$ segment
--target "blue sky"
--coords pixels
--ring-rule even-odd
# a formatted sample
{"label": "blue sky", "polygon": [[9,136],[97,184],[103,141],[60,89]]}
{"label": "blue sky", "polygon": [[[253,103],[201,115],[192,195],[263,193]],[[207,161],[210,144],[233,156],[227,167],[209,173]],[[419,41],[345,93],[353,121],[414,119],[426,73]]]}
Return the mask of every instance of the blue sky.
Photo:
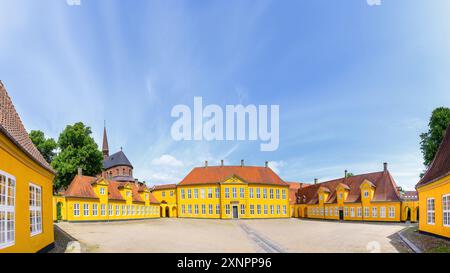
{"label": "blue sky", "polygon": [[[263,165],[267,159],[285,180],[310,182],[317,176],[321,181],[342,176],[345,168],[356,174],[382,170],[382,162],[387,161],[397,183],[407,189],[413,188],[423,167],[418,135],[425,131],[431,111],[438,106],[450,106],[450,25],[448,21],[450,2],[446,0],[382,0],[382,6],[368,6],[366,0],[228,1],[157,1],[81,0],[81,6],[68,6],[65,0],[0,0],[0,78],[6,86],[28,130],[39,129],[55,139],[67,124],[81,121],[92,127],[97,143],[101,143],[103,120],[107,120],[111,151],[122,147],[134,165],[136,177],[151,183],[176,183],[194,166],[202,165],[205,160],[217,165],[222,158],[228,164],[238,164],[242,158],[249,165]],[[169,114],[175,104],[192,105],[194,96],[202,96],[205,104],[280,104],[280,146],[276,152],[260,152],[259,142],[245,141],[210,142],[204,141],[173,142],[169,130],[174,120]]]}

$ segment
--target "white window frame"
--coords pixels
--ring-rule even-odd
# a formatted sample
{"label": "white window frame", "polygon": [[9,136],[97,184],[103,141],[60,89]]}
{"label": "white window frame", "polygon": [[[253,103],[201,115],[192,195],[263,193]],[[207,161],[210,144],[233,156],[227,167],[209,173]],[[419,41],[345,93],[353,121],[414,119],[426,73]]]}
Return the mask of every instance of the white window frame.
{"label": "white window frame", "polygon": [[227,186],[224,190],[225,190],[225,198],[229,199],[230,198],[230,194],[229,189]]}
{"label": "white window frame", "polygon": [[242,204],[240,205],[241,215],[245,215],[245,204]]}
{"label": "white window frame", "polygon": [[126,206],[124,205],[122,205],[122,215],[124,216],[128,215],[126,213]]}
{"label": "white window frame", "polygon": [[275,214],[275,210],[274,205],[270,205],[270,213],[271,215]]}
{"label": "white window frame", "polygon": [[104,187],[100,187],[100,195],[105,195],[105,188]]}
{"label": "white window frame", "polygon": [[114,216],[113,211],[113,206],[114,205],[110,204],[108,206],[108,215],[110,216]]}
{"label": "white window frame", "polygon": [[350,210],[350,215],[351,217],[355,217],[355,212],[354,207],[351,207]]}
{"label": "white window frame", "polygon": [[181,194],[181,199],[185,199],[185,190],[183,189],[180,190]]}
{"label": "white window frame", "polygon": [[285,200],[286,198],[286,191],[284,188],[282,191],[282,199]]}
{"label": "white window frame", "polygon": [[365,190],[367,191],[364,191],[364,198],[368,198],[369,196],[369,191]]}
{"label": "white window frame", "polygon": [[280,199],[280,190],[278,189],[276,189],[276,199]]}
{"label": "white window frame", "polygon": [[215,191],[216,194],[215,195],[216,198],[220,198],[220,189],[218,186]]}
{"label": "white window frame", "polygon": [[366,218],[370,217],[370,207],[364,207],[364,217],[368,217]]}
{"label": "white window frame", "polygon": [[362,209],[363,208],[359,207],[357,209],[357,217],[362,217]]}
{"label": "white window frame", "polygon": [[240,191],[240,198],[245,198],[245,192],[244,188],[241,187],[239,191]]}
{"label": "white window frame", "polygon": [[226,204],[226,214],[229,215],[230,215],[231,211],[230,213],[230,205],[228,204]]}
{"label": "white window frame", "polygon": [[281,209],[280,205],[277,205],[277,214],[280,215],[281,213]]}
{"label": "white window frame", "polygon": [[[3,198],[0,196],[0,202],[3,200],[4,204],[0,203],[0,210],[5,215],[3,233],[5,240],[3,243],[0,243],[0,249],[5,248],[11,246],[15,244],[15,221],[16,189],[17,185],[16,184],[16,178],[10,174],[0,171],[0,176],[3,176],[5,178],[4,183],[4,190],[3,194],[0,191],[0,195],[2,195],[3,195]],[[7,204],[9,188],[12,188],[12,200],[11,204]],[[12,226],[12,230],[9,230],[8,228],[7,214],[13,215],[9,221]],[[9,184],[9,179],[13,182],[11,186]],[[10,238],[8,241],[8,233],[10,233]],[[11,235],[12,232],[12,237]]]}
{"label": "white window frame", "polygon": [[92,207],[92,216],[98,216],[98,204],[93,204]]}
{"label": "white window frame", "polygon": [[[30,205],[29,209],[30,213],[30,232],[31,236],[34,236],[42,233],[43,226],[42,219],[42,187],[39,186],[32,183],[29,184],[29,190],[33,189],[33,192],[30,192]],[[32,220],[32,212],[34,212],[34,216]]]}
{"label": "white window frame", "polygon": [[261,195],[260,190],[260,188],[256,188],[256,198],[259,199],[260,199]]}
{"label": "white window frame", "polygon": [[194,207],[194,214],[198,215],[199,213],[199,209],[198,204],[195,204]]}
{"label": "white window frame", "polygon": [[185,212],[185,205],[183,204],[181,208],[182,208],[182,214],[185,214],[186,210]]}
{"label": "white window frame", "polygon": [[253,188],[249,188],[249,198],[254,198],[254,189]]}
{"label": "white window frame", "polygon": [[257,214],[260,215],[261,215],[261,205],[257,205]]}
{"label": "white window frame", "polygon": [[377,218],[378,216],[378,208],[376,207],[372,207],[372,218]]}
{"label": "white window frame", "polygon": [[274,199],[274,190],[271,188],[269,191],[269,197],[270,199]]}
{"label": "white window frame", "polygon": [[201,199],[205,199],[205,190],[203,187],[200,191],[201,195]]}
{"label": "white window frame", "polygon": [[380,218],[386,218],[386,207],[381,207],[380,210]]}
{"label": "white window frame", "polygon": [[220,215],[220,207],[221,209],[220,204],[216,204],[216,214],[219,215]]}
{"label": "white window frame", "polygon": [[389,214],[389,218],[395,218],[395,207],[389,207],[389,212],[388,210]]}
{"label": "white window frame", "polygon": [[347,216],[348,218],[349,214],[349,209],[350,208],[346,207],[344,209],[344,216]]}
{"label": "white window frame", "polygon": [[211,199],[213,198],[213,193],[212,188],[208,188],[208,198]]}
{"label": "white window frame", "polygon": [[267,199],[267,188],[263,188],[263,199]]}
{"label": "white window frame", "polygon": [[202,204],[202,214],[205,215],[206,213],[206,205],[204,204]]}
{"label": "white window frame", "polygon": [[268,213],[268,205],[264,205],[264,214],[267,215]]}
{"label": "white window frame", "polygon": [[89,212],[89,204],[87,203],[83,203],[83,216],[85,217],[90,215]]}
{"label": "white window frame", "polygon": [[116,210],[116,216],[120,216],[120,206],[118,205],[117,204],[115,208]]}
{"label": "white window frame", "polygon": [[430,225],[435,225],[435,198],[427,198],[427,224]]}
{"label": "white window frame", "polygon": [[198,189],[194,189],[194,199],[198,199],[198,195],[199,197],[198,193]]}
{"label": "white window frame", "polygon": [[443,214],[442,212],[443,218],[443,226],[448,227],[450,227],[450,194],[444,194],[442,198],[442,206]]}
{"label": "white window frame", "polygon": [[190,199],[191,199],[192,195],[192,191],[193,190],[189,189],[187,191],[187,198]]}
{"label": "white window frame", "polygon": [[211,216],[213,213],[213,206],[214,205],[210,204],[208,206],[208,211]]}
{"label": "white window frame", "polygon": [[250,215],[254,215],[255,213],[254,209],[254,205],[252,205],[254,204],[250,205]]}
{"label": "white window frame", "polygon": [[283,205],[283,214],[286,215],[287,215],[287,206],[285,205]]}
{"label": "white window frame", "polygon": [[232,195],[233,199],[236,199],[237,197],[237,189],[238,188],[234,187],[232,189]]}
{"label": "white window frame", "polygon": [[74,203],[73,210],[73,214],[75,217],[79,217],[80,215],[80,204],[78,203]]}
{"label": "white window frame", "polygon": [[100,208],[101,206],[101,216],[106,216],[106,205],[105,204],[101,204]]}

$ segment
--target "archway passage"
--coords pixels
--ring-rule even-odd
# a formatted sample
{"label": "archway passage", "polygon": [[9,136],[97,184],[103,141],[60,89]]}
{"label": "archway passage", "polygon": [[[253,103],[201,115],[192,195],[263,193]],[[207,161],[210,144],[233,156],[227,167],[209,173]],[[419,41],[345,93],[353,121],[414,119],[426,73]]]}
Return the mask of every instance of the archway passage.
{"label": "archway passage", "polygon": [[406,209],[406,214],[407,216],[406,221],[409,221],[410,223],[411,219],[411,209],[409,208]]}
{"label": "archway passage", "polygon": [[63,206],[62,202],[58,202],[57,205],[57,219],[58,221],[62,220],[62,206]]}
{"label": "archway passage", "polygon": [[170,210],[168,206],[165,208],[165,217],[168,217],[166,218],[170,217]]}
{"label": "archway passage", "polygon": [[417,207],[416,212],[416,221],[419,222],[419,215],[420,217],[419,211],[419,207]]}
{"label": "archway passage", "polygon": [[164,212],[162,207],[160,207],[160,217],[164,217]]}

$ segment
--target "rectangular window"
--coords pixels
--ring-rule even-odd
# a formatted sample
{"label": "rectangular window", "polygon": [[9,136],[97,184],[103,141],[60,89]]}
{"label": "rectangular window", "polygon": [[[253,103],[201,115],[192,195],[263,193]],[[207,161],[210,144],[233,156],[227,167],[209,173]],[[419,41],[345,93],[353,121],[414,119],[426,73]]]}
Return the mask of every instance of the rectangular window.
{"label": "rectangular window", "polygon": [[286,215],[287,215],[287,206],[285,205],[283,205],[283,214]]}
{"label": "rectangular window", "polygon": [[236,199],[237,197],[237,190],[234,186],[232,189],[232,195],[233,199]]}
{"label": "rectangular window", "polygon": [[395,218],[395,208],[393,207],[389,207],[389,218]]}
{"label": "rectangular window", "polygon": [[119,205],[116,205],[116,216],[120,216],[120,209]]}
{"label": "rectangular window", "polygon": [[197,209],[199,209],[197,204],[195,205],[194,206],[194,214],[198,214],[199,210]]}
{"label": "rectangular window", "polygon": [[282,190],[282,199],[285,200],[286,198],[286,190]]}
{"label": "rectangular window", "polygon": [[111,204],[109,204],[108,210],[108,214],[109,216],[113,216],[113,205]]}
{"label": "rectangular window", "polygon": [[245,215],[245,205],[243,204],[240,205],[241,211],[241,215]]}
{"label": "rectangular window", "polygon": [[164,199],[165,195],[165,191],[162,191],[162,196]]}
{"label": "rectangular window", "polygon": [[344,210],[344,215],[347,216],[349,215],[349,212],[348,207],[345,207]]}
{"label": "rectangular window", "polygon": [[369,192],[368,191],[364,191],[364,197],[367,198],[369,197]]}
{"label": "rectangular window", "polygon": [[272,189],[270,189],[270,199],[274,199],[274,190]]}
{"label": "rectangular window", "polygon": [[202,214],[205,215],[206,213],[206,205],[204,204],[202,204]]}
{"label": "rectangular window", "polygon": [[280,199],[280,190],[278,189],[276,189],[276,199]]}
{"label": "rectangular window", "polygon": [[89,216],[89,204],[83,204],[83,216]]}
{"label": "rectangular window", "polygon": [[215,191],[216,192],[215,196],[216,194],[216,198],[220,198],[220,189],[218,186]]}
{"label": "rectangular window", "polygon": [[364,217],[370,217],[370,208],[369,207],[365,207],[364,210]]}
{"label": "rectangular window", "polygon": [[213,213],[213,205],[211,204],[209,204],[208,208],[209,206],[209,214],[212,215]]}
{"label": "rectangular window", "polygon": [[245,198],[245,195],[244,188],[240,188],[240,198]]}
{"label": "rectangular window", "polygon": [[339,209],[337,206],[335,209],[335,215],[338,216],[339,216]]}
{"label": "rectangular window", "polygon": [[271,205],[270,208],[270,213],[273,215],[275,213],[274,206],[275,205]]}
{"label": "rectangular window", "polygon": [[261,213],[261,205],[257,205],[257,214],[260,215]]}
{"label": "rectangular window", "polygon": [[185,190],[183,189],[180,190],[181,194],[181,199],[185,199]]}
{"label": "rectangular window", "polygon": [[260,188],[257,188],[256,191],[256,198],[259,199],[260,199]]}
{"label": "rectangular window", "polygon": [[170,191],[170,196],[173,197],[174,195],[174,191]]}
{"label": "rectangular window", "polygon": [[75,203],[73,207],[74,213],[73,211],[74,216],[80,216],[80,207],[79,203]]}
{"label": "rectangular window", "polygon": [[263,198],[266,199],[267,199],[267,190],[265,187],[263,190]]}
{"label": "rectangular window", "polygon": [[443,225],[447,227],[449,227],[450,225],[450,194],[446,194],[448,195],[444,195],[442,199],[443,217]]}
{"label": "rectangular window", "polygon": [[131,215],[131,206],[129,205],[127,205],[127,215]]}
{"label": "rectangular window", "polygon": [[98,216],[98,206],[97,204],[93,204],[92,207],[92,216]]}
{"label": "rectangular window", "polygon": [[376,218],[378,213],[377,207],[372,207],[372,218]]}
{"label": "rectangular window", "polygon": [[253,188],[249,188],[249,198],[254,198],[254,189]]}
{"label": "rectangular window", "polygon": [[225,190],[225,198],[230,198],[229,190],[230,189],[226,187]]}
{"label": "rectangular window", "polygon": [[106,188],[102,187],[100,189],[100,195],[104,195],[105,193],[105,189]]}
{"label": "rectangular window", "polygon": [[350,213],[351,217],[355,217],[355,212],[354,207],[351,207],[350,209]]}
{"label": "rectangular window", "polygon": [[325,216],[328,216],[328,208],[325,208]]}
{"label": "rectangular window", "polygon": [[125,205],[122,205],[122,215],[126,215]]}
{"label": "rectangular window", "polygon": [[188,205],[188,213],[191,214],[192,214],[192,205]]}
{"label": "rectangular window", "polygon": [[185,214],[185,205],[182,205],[182,214]]}
{"label": "rectangular window", "polygon": [[30,222],[30,230],[31,236],[33,236],[42,233],[42,196],[41,187],[31,184],[29,186],[29,192],[30,196],[29,200]]}
{"label": "rectangular window", "polygon": [[435,224],[435,199],[433,198],[428,198],[427,201],[427,223],[433,225]]}
{"label": "rectangular window", "polygon": [[385,207],[381,207],[380,210],[380,216],[381,218],[385,218],[386,216],[386,208]]}
{"label": "rectangular window", "polygon": [[205,199],[205,189],[202,188],[201,191],[201,199]]}
{"label": "rectangular window", "polygon": [[264,214],[266,214],[267,216],[268,212],[268,205],[264,205]]}
{"label": "rectangular window", "polygon": [[191,189],[188,189],[187,192],[187,198],[190,199],[191,199]]}
{"label": "rectangular window", "polygon": [[230,205],[228,204],[226,204],[226,214],[229,215],[230,213]]}
{"label": "rectangular window", "polygon": [[15,197],[16,185],[14,177],[6,173],[0,171],[0,249],[9,246],[14,245],[15,241]]}
{"label": "rectangular window", "polygon": [[209,199],[213,198],[213,193],[212,188],[208,188],[208,197]]}
{"label": "rectangular window", "polygon": [[255,211],[254,210],[254,205],[250,205],[250,214],[253,215],[254,215]]}
{"label": "rectangular window", "polygon": [[220,204],[216,204],[216,214],[219,215],[220,215]]}
{"label": "rectangular window", "polygon": [[280,208],[280,205],[277,205],[277,213],[279,216],[281,212]]}
{"label": "rectangular window", "polygon": [[194,189],[194,199],[198,199],[198,189]]}

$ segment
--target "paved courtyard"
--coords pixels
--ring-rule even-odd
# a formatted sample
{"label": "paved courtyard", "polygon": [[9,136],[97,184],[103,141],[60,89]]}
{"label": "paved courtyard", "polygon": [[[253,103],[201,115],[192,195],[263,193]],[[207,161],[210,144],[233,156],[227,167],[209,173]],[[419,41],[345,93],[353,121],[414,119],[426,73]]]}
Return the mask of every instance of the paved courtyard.
{"label": "paved courtyard", "polygon": [[225,220],[173,219],[159,219],[140,221],[100,223],[58,223],[57,225],[80,242],[84,251],[89,252],[187,252],[191,253],[206,252],[248,252],[252,253],[277,252],[401,252],[409,251],[402,243],[396,233],[405,228],[406,224],[362,223],[344,223],[296,219],[242,220],[237,221]]}

